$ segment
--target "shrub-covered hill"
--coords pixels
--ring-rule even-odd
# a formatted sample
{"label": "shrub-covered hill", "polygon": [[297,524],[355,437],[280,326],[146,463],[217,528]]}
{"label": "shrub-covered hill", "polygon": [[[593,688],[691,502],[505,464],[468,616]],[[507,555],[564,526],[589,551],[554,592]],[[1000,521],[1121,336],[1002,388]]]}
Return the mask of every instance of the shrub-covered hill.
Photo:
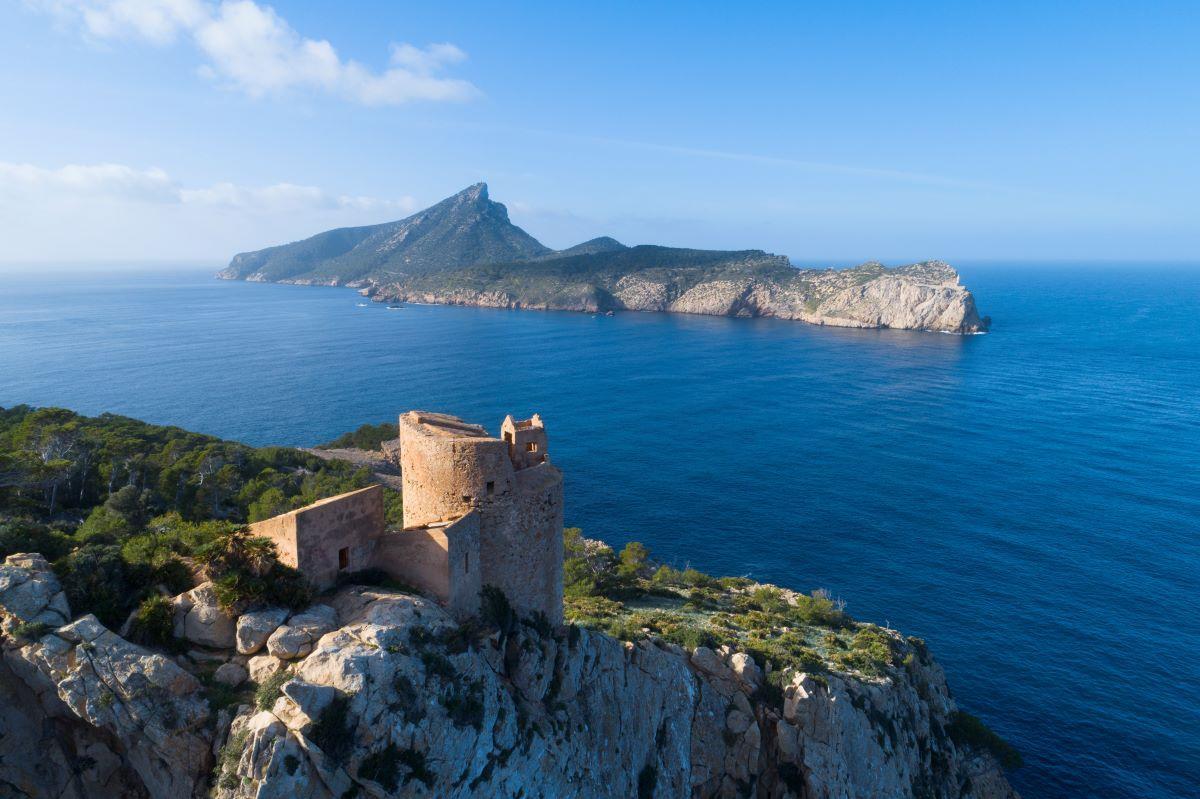
{"label": "shrub-covered hill", "polygon": [[[173,592],[190,589],[197,557],[212,548],[229,542],[230,534],[245,524],[376,482],[369,470],[342,461],[327,460],[287,447],[256,448],[171,427],[159,426],[112,414],[87,417],[62,409],[19,406],[0,410],[0,558],[16,552],[39,552],[53,562],[73,607],[90,610],[109,626],[119,626],[130,611],[160,583]],[[388,516],[397,521],[400,513],[399,493],[387,492]]]}

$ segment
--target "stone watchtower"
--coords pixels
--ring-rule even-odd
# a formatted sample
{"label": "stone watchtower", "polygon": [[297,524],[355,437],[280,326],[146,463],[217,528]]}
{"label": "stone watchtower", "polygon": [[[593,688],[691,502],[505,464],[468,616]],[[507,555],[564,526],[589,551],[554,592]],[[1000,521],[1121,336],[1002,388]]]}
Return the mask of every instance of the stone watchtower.
{"label": "stone watchtower", "polygon": [[519,422],[508,415],[501,426],[502,438],[491,438],[483,428],[444,414],[411,411],[399,417],[400,458],[402,471],[404,528],[408,530],[455,522],[469,515],[478,519],[478,565],[468,564],[478,574],[479,584],[499,587],[518,611],[524,614],[541,611],[555,624],[562,622],[563,557],[563,501],[561,472],[549,461],[545,428],[539,415]]}

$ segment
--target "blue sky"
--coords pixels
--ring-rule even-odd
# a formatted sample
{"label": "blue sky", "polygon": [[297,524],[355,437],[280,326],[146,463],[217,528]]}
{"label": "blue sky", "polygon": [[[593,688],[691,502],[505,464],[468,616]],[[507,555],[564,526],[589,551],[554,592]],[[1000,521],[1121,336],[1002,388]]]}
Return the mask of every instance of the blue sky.
{"label": "blue sky", "polygon": [[1195,259],[1200,248],[1200,3],[860,3],[854,4],[576,3],[338,4],[187,0],[29,0],[0,7],[0,261],[224,261],[234,252],[300,238],[331,227],[396,219],[481,179],[525,229],[555,248],[607,233],[629,243],[768,249],[805,264],[926,259]]}

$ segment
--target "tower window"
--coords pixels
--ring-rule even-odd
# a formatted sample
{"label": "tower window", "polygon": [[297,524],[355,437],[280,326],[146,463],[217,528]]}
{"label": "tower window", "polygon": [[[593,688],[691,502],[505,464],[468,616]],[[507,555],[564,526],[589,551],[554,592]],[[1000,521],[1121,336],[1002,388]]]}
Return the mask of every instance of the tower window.
{"label": "tower window", "polygon": [[486,484],[486,494],[489,496],[494,495],[495,491],[495,481],[488,481]]}
{"label": "tower window", "polygon": [[537,452],[538,448],[537,442],[528,442],[526,445],[526,451],[531,452]]}
{"label": "tower window", "polygon": [[338,566],[339,570],[346,570],[349,566],[349,555],[350,551],[349,548],[341,548],[338,552]]}

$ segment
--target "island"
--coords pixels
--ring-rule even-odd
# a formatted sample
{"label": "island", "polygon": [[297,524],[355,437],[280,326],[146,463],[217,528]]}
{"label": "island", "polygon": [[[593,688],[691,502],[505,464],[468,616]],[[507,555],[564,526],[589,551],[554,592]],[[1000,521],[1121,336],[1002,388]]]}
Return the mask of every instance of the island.
{"label": "island", "polygon": [[336,799],[349,796],[509,797],[933,797],[937,799],[1017,799],[1003,772],[1020,765],[1020,754],[954,701],[943,672],[923,640],[854,617],[826,591],[801,592],[744,577],[716,577],[660,560],[635,541],[618,550],[562,525],[563,485],[545,420],[504,418],[495,437],[482,427],[441,413],[412,412],[314,450],[259,448],[111,415],[89,418],[59,408],[0,407],[0,793],[15,796],[106,796]]}
{"label": "island", "polygon": [[973,296],[949,264],[934,260],[892,268],[873,261],[848,269],[800,269],[785,257],[758,250],[704,250],[651,245],[627,246],[610,237],[599,237],[564,250],[552,250],[511,222],[504,205],[489,199],[486,183],[479,183],[403,220],[378,225],[331,230],[294,243],[236,255],[218,277],[232,280],[354,287],[379,302],[413,302],[503,308],[591,312],[650,311],[746,317],[772,317],[840,327],[887,328],[966,334],[986,332],[991,319],[979,316]]}

